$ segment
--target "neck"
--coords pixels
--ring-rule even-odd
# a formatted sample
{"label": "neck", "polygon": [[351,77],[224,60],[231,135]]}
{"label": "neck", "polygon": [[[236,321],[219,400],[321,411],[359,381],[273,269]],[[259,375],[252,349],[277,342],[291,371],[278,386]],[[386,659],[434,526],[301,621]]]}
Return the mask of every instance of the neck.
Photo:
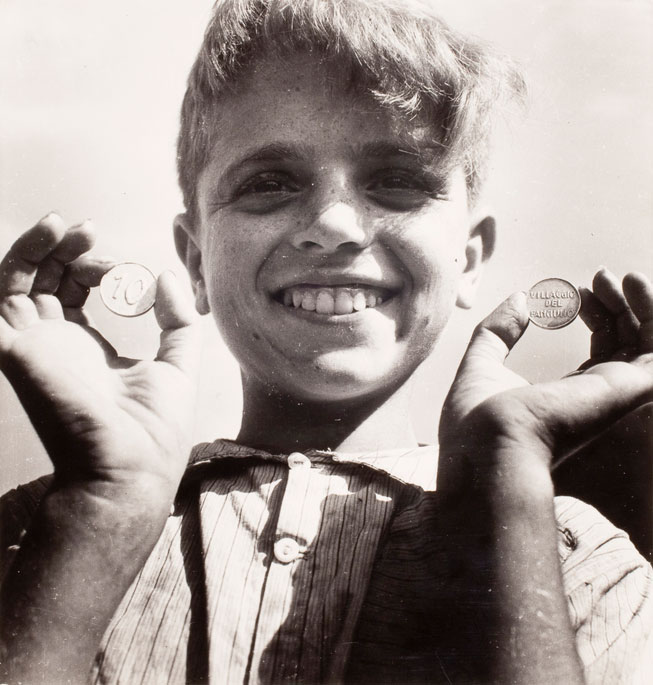
{"label": "neck", "polygon": [[286,453],[311,449],[329,450],[345,452],[360,452],[417,446],[417,442],[409,415],[409,388],[407,383],[388,396],[339,402],[300,401],[266,386],[244,380],[244,400],[242,425],[237,439],[240,443],[270,451]]}

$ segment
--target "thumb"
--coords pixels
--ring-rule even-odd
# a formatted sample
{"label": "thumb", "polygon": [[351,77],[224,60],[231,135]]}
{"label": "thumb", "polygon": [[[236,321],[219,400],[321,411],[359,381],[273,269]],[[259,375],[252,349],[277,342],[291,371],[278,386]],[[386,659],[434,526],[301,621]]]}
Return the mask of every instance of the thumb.
{"label": "thumb", "polygon": [[481,357],[486,360],[502,364],[510,351],[525,331],[529,321],[525,292],[513,293],[482,321],[476,327],[464,358],[475,357]]}
{"label": "thumb", "polygon": [[507,355],[526,329],[528,322],[528,316],[525,293],[515,293],[501,304],[476,327],[466,352],[462,360],[442,411],[440,426],[441,436],[449,433],[452,428],[476,406],[489,397],[499,392],[528,384],[523,378],[506,368],[504,362]]}
{"label": "thumb", "polygon": [[172,271],[165,271],[158,277],[155,306],[154,310],[157,322],[161,329],[160,344],[156,359],[171,364],[186,374],[193,375],[197,367],[199,356],[200,333],[199,318],[176,277]]}

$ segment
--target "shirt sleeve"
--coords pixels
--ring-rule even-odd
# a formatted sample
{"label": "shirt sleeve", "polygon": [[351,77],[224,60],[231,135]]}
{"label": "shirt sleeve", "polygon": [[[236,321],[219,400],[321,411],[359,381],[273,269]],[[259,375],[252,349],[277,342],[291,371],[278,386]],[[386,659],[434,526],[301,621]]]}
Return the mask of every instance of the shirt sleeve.
{"label": "shirt sleeve", "polygon": [[3,578],[10,566],[16,553],[20,547],[21,541],[32,520],[42,498],[50,486],[52,479],[52,475],[48,475],[9,491],[0,498],[0,554]]}
{"label": "shirt sleeve", "polygon": [[568,600],[570,615],[577,637],[577,649],[584,666],[586,681],[589,685],[607,684],[624,684],[633,685],[653,682],[653,571],[650,565],[637,551],[625,532],[615,527],[591,506],[569,497],[558,497],[556,501],[556,512],[560,532],[563,581]]}

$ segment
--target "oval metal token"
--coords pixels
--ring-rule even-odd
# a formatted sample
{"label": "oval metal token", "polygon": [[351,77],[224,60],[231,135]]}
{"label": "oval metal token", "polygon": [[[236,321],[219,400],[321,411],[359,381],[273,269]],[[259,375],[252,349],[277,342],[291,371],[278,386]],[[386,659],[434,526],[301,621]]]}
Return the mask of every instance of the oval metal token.
{"label": "oval metal token", "polygon": [[527,303],[530,320],[539,327],[552,330],[562,328],[570,324],[578,315],[581,305],[581,300],[579,291],[572,283],[560,278],[548,278],[538,282],[531,287],[527,294]]}
{"label": "oval metal token", "polygon": [[100,292],[101,298],[106,307],[117,315],[128,317],[133,317],[141,315],[151,309],[155,302],[156,284],[156,278],[149,269],[139,263],[125,262],[112,267],[102,278],[100,284]]}

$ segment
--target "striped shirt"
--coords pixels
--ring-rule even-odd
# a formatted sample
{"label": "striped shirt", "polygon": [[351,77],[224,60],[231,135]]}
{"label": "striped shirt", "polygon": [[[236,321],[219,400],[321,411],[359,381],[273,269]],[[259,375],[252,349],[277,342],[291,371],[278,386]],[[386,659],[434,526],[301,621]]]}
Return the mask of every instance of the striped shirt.
{"label": "striped shirt", "polygon": [[[444,514],[434,495],[438,456],[434,447],[356,455],[316,451],[287,455],[271,454],[224,441],[196,446],[171,513],[154,550],[120,603],[102,640],[89,680],[93,683],[151,684],[212,682],[217,683],[351,682],[355,683],[466,682],[477,650],[482,648],[472,615],[459,600],[452,579],[460,575],[438,536]],[[591,507],[573,498],[556,498],[560,560],[571,619],[588,683],[653,683],[651,628],[653,621],[653,571],[626,537]],[[3,547],[14,551],[50,481],[46,477],[8,493],[3,499]]]}

